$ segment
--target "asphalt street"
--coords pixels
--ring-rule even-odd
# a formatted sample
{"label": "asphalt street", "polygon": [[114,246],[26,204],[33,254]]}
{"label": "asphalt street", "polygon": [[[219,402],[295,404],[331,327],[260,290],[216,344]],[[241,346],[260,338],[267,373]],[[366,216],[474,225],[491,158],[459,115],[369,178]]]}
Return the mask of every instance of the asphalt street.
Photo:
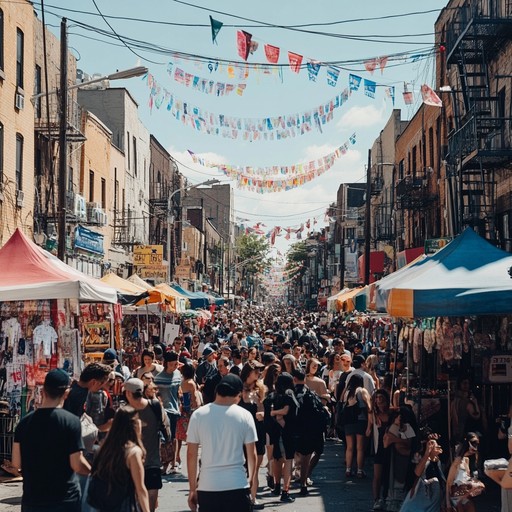
{"label": "asphalt street", "polygon": [[[373,503],[371,487],[371,467],[372,459],[368,459],[366,469],[369,476],[362,481],[355,478],[346,479],[344,473],[344,449],[340,442],[327,441],[325,452],[313,475],[313,485],[310,489],[310,495],[306,497],[299,497],[299,487],[293,487],[290,493],[296,497],[296,502],[289,504],[282,504],[265,486],[259,494],[260,501],[264,503],[266,511],[293,512],[368,512],[372,510]],[[189,510],[187,503],[188,486],[186,475],[186,467],[182,473],[164,477],[164,485],[160,495],[160,500],[158,512],[185,512]],[[0,480],[0,512],[17,512],[21,510],[20,504],[22,488],[20,481],[11,481],[7,480]],[[490,481],[488,485],[487,491],[476,500],[477,510],[488,512],[499,512],[500,507],[499,493],[496,485]],[[266,469],[262,468],[260,472],[260,483],[264,485]],[[185,460],[186,446],[182,450],[182,459]]]}

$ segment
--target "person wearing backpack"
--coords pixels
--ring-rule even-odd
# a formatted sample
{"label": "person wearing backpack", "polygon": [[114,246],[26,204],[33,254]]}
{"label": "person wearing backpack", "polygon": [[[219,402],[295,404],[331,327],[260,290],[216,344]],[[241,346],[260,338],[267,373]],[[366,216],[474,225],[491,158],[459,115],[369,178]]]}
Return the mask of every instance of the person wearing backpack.
{"label": "person wearing backpack", "polygon": [[[142,443],[146,452],[144,462],[144,481],[149,497],[149,508],[150,512],[154,512],[157,508],[158,496],[158,491],[162,488],[160,448],[160,432],[167,419],[167,415],[158,400],[149,400],[143,397],[144,385],[141,379],[131,378],[124,383],[124,390],[129,405],[136,409],[142,422]],[[170,432],[167,430],[168,443],[170,443]]]}
{"label": "person wearing backpack", "polygon": [[110,430],[93,463],[88,489],[87,502],[99,512],[130,512],[135,509],[141,512],[150,512],[149,495],[144,483],[144,466],[145,450],[141,441],[142,426],[138,411],[130,406],[124,406],[117,410]]}
{"label": "person wearing backpack", "polygon": [[300,457],[300,483],[301,487],[300,496],[306,496],[310,493],[307,488],[307,484],[310,479],[313,470],[318,462],[320,457],[324,450],[324,433],[326,429],[328,415],[328,411],[324,406],[320,397],[305,385],[305,372],[301,369],[295,369],[292,374],[294,379],[295,389],[295,393],[299,406],[297,417],[298,433],[296,451]]}

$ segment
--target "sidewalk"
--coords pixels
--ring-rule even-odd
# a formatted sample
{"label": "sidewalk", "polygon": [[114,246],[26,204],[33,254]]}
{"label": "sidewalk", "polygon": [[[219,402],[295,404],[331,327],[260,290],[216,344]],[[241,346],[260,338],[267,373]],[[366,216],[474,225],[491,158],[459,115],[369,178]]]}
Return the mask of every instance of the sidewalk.
{"label": "sidewalk", "polygon": [[[273,496],[265,486],[258,496],[259,500],[266,505],[264,510],[275,512],[368,512],[372,510],[373,502],[371,485],[372,481],[372,458],[368,459],[366,464],[367,478],[361,481],[355,478],[346,479],[344,473],[344,449],[342,444],[327,440],[324,454],[312,477],[314,483],[310,490],[310,495],[306,497],[298,496],[299,488],[295,486],[291,488],[291,493],[297,500],[291,504],[282,504],[277,497]],[[188,485],[186,474],[186,467],[183,473],[164,477],[164,486],[160,494],[158,512],[185,512],[189,510],[187,503]],[[20,512],[21,482],[3,478],[0,482],[0,512]],[[500,495],[498,486],[486,479],[487,491],[475,501],[477,511],[494,512],[500,512]],[[260,482],[263,486],[265,482],[266,469],[262,468],[260,472]],[[181,452],[182,460],[186,461],[186,445]]]}

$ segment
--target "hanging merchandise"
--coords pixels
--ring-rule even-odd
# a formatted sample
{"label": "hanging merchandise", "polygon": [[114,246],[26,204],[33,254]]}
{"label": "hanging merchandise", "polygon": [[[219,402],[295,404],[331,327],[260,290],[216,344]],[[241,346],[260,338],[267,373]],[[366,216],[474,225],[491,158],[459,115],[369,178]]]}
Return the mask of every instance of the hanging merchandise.
{"label": "hanging merchandise", "polygon": [[[235,180],[238,188],[244,188],[254,192],[261,193],[281,192],[294,189],[307,183],[327,172],[341,156],[346,154],[350,146],[356,144],[356,135],[354,132],[345,143],[332,152],[321,158],[305,163],[301,163],[290,166],[275,166],[259,168],[255,167],[240,167],[223,164],[218,164],[207,160],[188,150],[194,163],[207,167],[217,168],[230,178]],[[285,176],[289,173],[289,177],[283,177],[275,176],[270,178],[265,174],[270,172],[274,174],[279,173]]]}

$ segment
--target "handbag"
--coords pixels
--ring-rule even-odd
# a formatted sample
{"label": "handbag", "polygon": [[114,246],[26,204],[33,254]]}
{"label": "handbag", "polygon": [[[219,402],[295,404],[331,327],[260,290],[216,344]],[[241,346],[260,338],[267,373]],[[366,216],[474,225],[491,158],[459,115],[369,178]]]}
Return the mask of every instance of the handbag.
{"label": "handbag", "polygon": [[174,443],[170,441],[168,442],[162,442],[160,445],[160,456],[161,464],[166,468],[168,464],[172,462],[174,458]]}

